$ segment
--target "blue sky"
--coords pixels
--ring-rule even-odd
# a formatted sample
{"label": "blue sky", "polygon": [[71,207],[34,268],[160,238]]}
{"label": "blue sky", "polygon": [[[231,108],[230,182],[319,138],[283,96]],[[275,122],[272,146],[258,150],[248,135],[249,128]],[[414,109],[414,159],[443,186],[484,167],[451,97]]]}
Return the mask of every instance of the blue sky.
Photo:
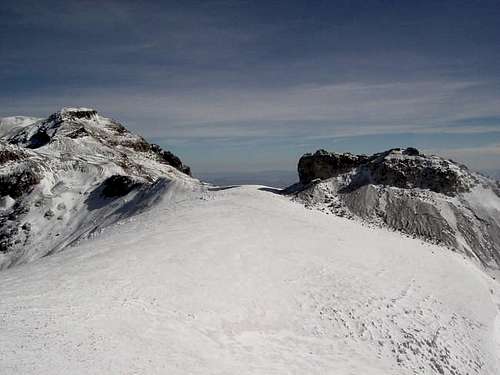
{"label": "blue sky", "polygon": [[124,123],[127,127],[172,150],[193,167],[194,173],[294,169],[298,158],[302,153],[320,148],[331,150],[369,153],[393,147],[410,145],[465,162],[475,169],[500,169],[500,3],[496,1],[273,1],[69,1],[17,1],[3,0],[0,4],[0,116],[27,115],[45,116],[64,106],[89,106]]}

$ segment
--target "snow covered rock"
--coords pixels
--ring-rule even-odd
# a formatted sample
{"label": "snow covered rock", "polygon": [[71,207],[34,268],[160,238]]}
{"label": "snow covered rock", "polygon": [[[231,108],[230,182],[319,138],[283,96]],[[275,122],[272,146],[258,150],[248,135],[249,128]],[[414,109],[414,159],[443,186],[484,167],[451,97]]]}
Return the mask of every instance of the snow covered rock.
{"label": "snow covered rock", "polygon": [[301,184],[307,184],[316,179],[325,179],[347,173],[359,167],[359,173],[352,179],[350,188],[355,188],[368,184],[385,185],[403,188],[419,188],[447,194],[466,191],[475,180],[468,175],[466,167],[438,157],[421,155],[417,149],[413,148],[393,149],[380,153],[375,154],[370,157],[360,155],[331,153],[324,150],[319,150],[313,154],[306,154],[299,159],[298,169]]}
{"label": "snow covered rock", "polygon": [[500,196],[497,182],[469,170],[461,164],[435,156],[424,155],[414,148],[406,149],[393,149],[370,156],[330,153],[321,150],[313,154],[306,154],[299,161],[298,170],[301,183],[288,191],[293,193],[299,201],[304,202],[307,206],[314,207],[351,218],[357,217],[372,223],[383,225],[410,235],[441,243],[462,252],[475,259],[489,270],[497,274],[500,270]]}
{"label": "snow covered rock", "polygon": [[1,121],[0,154],[0,199],[5,203],[0,209],[0,269],[16,264],[23,263],[63,249],[80,238],[85,237],[105,226],[136,213],[154,195],[161,195],[161,187],[173,182],[185,181],[188,185],[196,186],[200,183],[190,177],[190,169],[176,156],[130,132],[118,122],[101,116],[94,109],[80,108],[65,108],[44,119],[9,118]]}

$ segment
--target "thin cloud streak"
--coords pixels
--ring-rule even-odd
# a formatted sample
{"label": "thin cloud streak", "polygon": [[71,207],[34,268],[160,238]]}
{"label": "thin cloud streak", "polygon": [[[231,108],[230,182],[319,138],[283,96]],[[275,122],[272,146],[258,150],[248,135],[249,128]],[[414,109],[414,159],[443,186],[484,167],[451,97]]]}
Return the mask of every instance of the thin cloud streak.
{"label": "thin cloud streak", "polygon": [[[271,90],[229,90],[199,91],[174,95],[158,93],[145,94],[99,91],[88,92],[82,91],[70,97],[57,95],[53,97],[32,98],[22,103],[10,103],[4,98],[0,98],[0,104],[14,112],[1,115],[14,115],[27,108],[33,108],[35,115],[47,114],[56,110],[53,103],[60,103],[60,106],[79,105],[96,106],[105,115],[121,114],[123,122],[128,121],[147,136],[183,138],[198,137],[251,137],[296,136],[317,138],[336,136],[354,136],[385,133],[463,133],[500,132],[498,124],[468,124],[463,121],[481,117],[498,118],[500,123],[500,97],[478,94],[477,89],[481,87],[481,82],[453,81],[431,81],[427,82],[401,82],[378,84],[351,83],[328,85],[303,85]],[[468,91],[475,91],[473,96]]]}
{"label": "thin cloud streak", "polygon": [[433,149],[425,150],[429,153],[432,153],[465,163],[471,168],[477,170],[492,170],[498,172],[500,171],[500,143],[495,143],[491,144],[488,144],[477,147],[469,147],[459,148],[441,149],[437,150]]}

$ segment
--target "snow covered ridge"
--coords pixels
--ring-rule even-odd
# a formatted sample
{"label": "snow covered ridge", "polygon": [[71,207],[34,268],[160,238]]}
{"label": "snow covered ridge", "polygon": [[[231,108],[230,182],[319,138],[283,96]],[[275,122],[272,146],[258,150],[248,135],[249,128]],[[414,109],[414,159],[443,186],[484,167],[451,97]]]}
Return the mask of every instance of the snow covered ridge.
{"label": "snow covered ridge", "polygon": [[17,131],[23,127],[30,125],[39,120],[39,118],[23,116],[14,116],[12,117],[0,118],[0,137],[5,137],[15,133]]}
{"label": "snow covered ridge", "polygon": [[0,269],[35,259],[61,250],[83,237],[122,218],[132,215],[152,202],[154,196],[161,195],[162,188],[172,183],[185,183],[192,187],[200,183],[190,177],[190,169],[175,155],[147,142],[141,137],[130,132],[118,122],[101,116],[95,110],[86,108],[65,108],[42,120],[16,117],[1,121],[0,146]]}
{"label": "snow covered ridge", "polygon": [[298,163],[300,183],[285,190],[308,206],[351,218],[360,218],[371,223],[383,225],[410,235],[443,244],[466,254],[494,273],[500,272],[500,188],[497,182],[467,169],[464,165],[435,156],[424,155],[414,148],[390,150],[370,156],[332,153],[320,150],[313,154],[305,154]]}

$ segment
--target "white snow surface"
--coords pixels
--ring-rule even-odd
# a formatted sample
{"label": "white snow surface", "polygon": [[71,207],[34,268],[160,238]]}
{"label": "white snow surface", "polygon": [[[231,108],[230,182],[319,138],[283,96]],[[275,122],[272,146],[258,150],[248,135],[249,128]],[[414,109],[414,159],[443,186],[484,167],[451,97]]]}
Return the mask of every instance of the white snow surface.
{"label": "white snow surface", "polygon": [[498,315],[500,300],[498,284],[460,254],[379,228],[372,227],[304,207],[263,187],[246,186],[223,189],[191,189],[189,180],[170,182],[162,194],[162,200],[151,209],[108,228],[101,234],[63,252],[0,272],[0,374],[374,374],[499,374],[500,320]]}
{"label": "white snow surface", "polygon": [[41,119],[35,117],[21,116],[14,116],[10,117],[0,118],[0,137],[7,137],[15,133],[21,129],[36,122]]}

